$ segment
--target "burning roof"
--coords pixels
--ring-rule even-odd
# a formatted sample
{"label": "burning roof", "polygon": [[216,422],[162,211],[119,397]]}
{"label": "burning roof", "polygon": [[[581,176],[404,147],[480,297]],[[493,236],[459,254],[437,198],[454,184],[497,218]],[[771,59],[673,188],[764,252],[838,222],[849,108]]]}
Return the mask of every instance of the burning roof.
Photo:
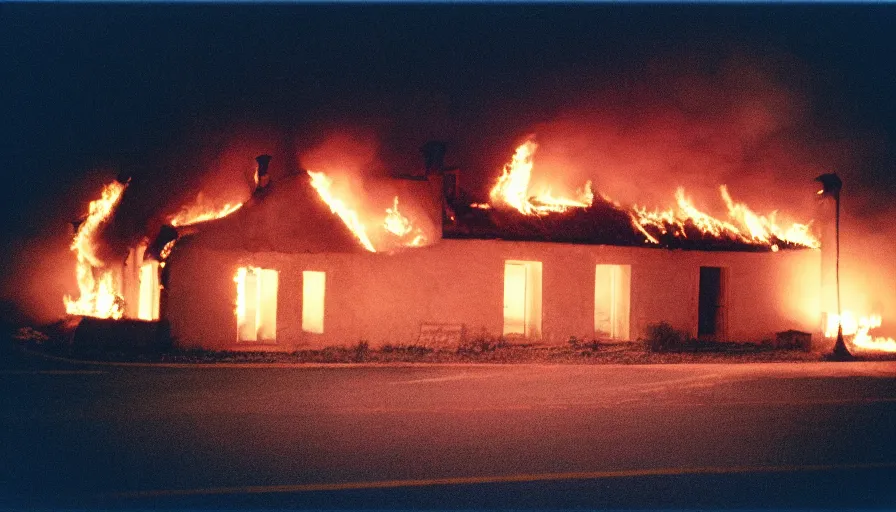
{"label": "burning roof", "polygon": [[697,208],[681,186],[675,193],[675,208],[662,211],[633,205],[628,208],[605,196],[595,197],[590,180],[570,197],[554,194],[550,186],[534,192],[530,184],[534,166],[534,154],[538,146],[531,137],[518,147],[491,190],[489,203],[454,204],[457,222],[444,232],[447,238],[500,238],[504,239],[618,245],[651,246],[678,249],[713,250],[769,251],[787,248],[819,248],[820,244],[810,231],[810,224],[795,223],[785,229],[778,225],[775,212],[765,216],[756,213],[745,204],[733,200],[726,186],[722,185],[719,191],[728,211],[728,220],[720,220]]}

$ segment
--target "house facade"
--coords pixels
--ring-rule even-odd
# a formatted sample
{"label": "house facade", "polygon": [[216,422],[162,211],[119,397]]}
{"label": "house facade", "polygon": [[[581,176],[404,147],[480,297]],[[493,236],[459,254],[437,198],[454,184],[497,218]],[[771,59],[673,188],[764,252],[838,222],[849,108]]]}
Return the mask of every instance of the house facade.
{"label": "house facade", "polygon": [[649,324],[665,321],[676,328],[705,339],[756,342],[774,338],[777,332],[793,329],[820,334],[819,311],[821,252],[813,249],[752,252],[680,250],[639,247],[483,239],[441,239],[425,247],[403,249],[391,254],[364,252],[337,218],[313,197],[296,191],[257,201],[179,241],[166,264],[162,316],[170,323],[171,333],[179,347],[219,350],[262,350],[289,351],[368,342],[373,347],[385,345],[449,345],[481,336],[502,336],[544,344],[565,344],[569,338],[634,340],[645,336]]}

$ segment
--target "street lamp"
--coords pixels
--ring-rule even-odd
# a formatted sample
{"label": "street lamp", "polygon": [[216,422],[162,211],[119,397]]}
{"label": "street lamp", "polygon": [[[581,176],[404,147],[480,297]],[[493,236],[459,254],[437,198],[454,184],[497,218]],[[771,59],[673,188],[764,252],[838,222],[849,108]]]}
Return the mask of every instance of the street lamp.
{"label": "street lamp", "polygon": [[822,190],[818,192],[823,197],[833,197],[835,201],[835,238],[836,252],[835,265],[837,304],[838,326],[838,331],[835,345],[833,351],[830,355],[830,359],[840,361],[849,360],[853,358],[844,341],[842,326],[842,316],[840,294],[839,260],[840,254],[839,242],[840,236],[840,192],[842,188],[842,181],[835,173],[828,173],[817,177],[815,180],[822,183]]}

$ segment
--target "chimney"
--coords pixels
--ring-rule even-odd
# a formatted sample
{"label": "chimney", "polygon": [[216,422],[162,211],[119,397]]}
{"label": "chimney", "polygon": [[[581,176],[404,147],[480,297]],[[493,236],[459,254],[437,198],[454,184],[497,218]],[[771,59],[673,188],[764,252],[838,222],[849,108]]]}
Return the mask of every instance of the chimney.
{"label": "chimney", "polygon": [[[170,242],[177,240],[179,233],[174,227],[166,224],[161,227],[158,234],[153,242],[149,245],[144,253],[144,259],[150,257],[159,261],[164,261],[168,254],[163,254],[163,253]],[[171,248],[169,245],[168,249],[169,253]]]}
{"label": "chimney", "polygon": [[256,187],[253,193],[255,194],[259,194],[265,191],[269,185],[270,181],[270,177],[268,173],[268,167],[272,157],[266,154],[257,156],[255,159],[257,163],[257,169],[255,175],[255,181]]}
{"label": "chimney", "polygon": [[436,174],[441,174],[444,168],[444,158],[446,150],[446,144],[441,141],[432,140],[424,144],[420,149],[425,161],[425,175]]}

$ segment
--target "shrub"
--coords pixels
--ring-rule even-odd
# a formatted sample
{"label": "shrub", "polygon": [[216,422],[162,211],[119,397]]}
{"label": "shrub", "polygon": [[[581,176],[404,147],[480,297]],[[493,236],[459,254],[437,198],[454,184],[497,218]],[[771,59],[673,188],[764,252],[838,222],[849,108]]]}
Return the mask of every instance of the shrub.
{"label": "shrub", "polygon": [[684,349],[689,339],[688,333],[675,329],[668,322],[662,321],[661,322],[647,325],[647,336],[645,340],[645,347],[648,352],[659,352],[676,351]]}
{"label": "shrub", "polygon": [[575,336],[571,336],[567,342],[573,350],[581,350],[596,351],[600,348],[600,343],[597,339],[588,340],[584,339],[580,339]]}
{"label": "shrub", "polygon": [[369,343],[365,340],[360,340],[354,348],[354,360],[357,362],[361,362],[367,359],[370,351],[369,348]]}
{"label": "shrub", "polygon": [[412,344],[408,345],[400,344],[396,345],[386,344],[379,351],[383,353],[396,353],[414,355],[425,355],[434,352],[433,348],[421,345]]}
{"label": "shrub", "polygon": [[504,338],[499,338],[486,334],[481,334],[480,336],[463,343],[458,346],[457,351],[458,354],[472,353],[477,354],[485,352],[492,352],[505,347],[508,345]]}

